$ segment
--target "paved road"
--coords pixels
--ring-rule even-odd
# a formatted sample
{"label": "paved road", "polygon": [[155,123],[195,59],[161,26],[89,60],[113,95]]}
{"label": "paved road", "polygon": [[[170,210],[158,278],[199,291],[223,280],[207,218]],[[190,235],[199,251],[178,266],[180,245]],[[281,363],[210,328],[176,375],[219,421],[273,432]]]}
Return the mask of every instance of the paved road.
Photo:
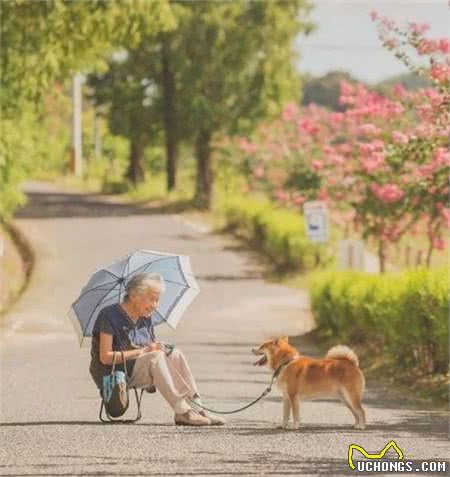
{"label": "paved road", "polygon": [[[281,413],[280,397],[275,394],[245,412],[230,417],[227,426],[220,428],[178,428],[172,425],[172,415],[168,406],[158,395],[145,395],[143,420],[134,426],[102,425],[97,422],[99,399],[88,374],[89,351],[79,349],[71,324],[63,315],[91,273],[98,267],[138,247],[189,254],[202,291],[175,333],[161,327],[159,336],[176,343],[187,355],[206,401],[213,406],[227,410],[241,406],[262,392],[270,376],[266,370],[253,368],[250,348],[261,339],[274,334],[300,335],[312,327],[305,294],[263,281],[257,261],[231,239],[211,234],[182,216],[126,205],[114,204],[102,196],[67,193],[47,184],[29,184],[30,202],[16,222],[33,242],[37,253],[37,265],[29,287],[19,302],[6,318],[2,335],[1,378],[1,475],[29,476],[270,475],[342,475],[349,472],[346,460],[349,444],[357,443],[374,453],[394,438],[408,459],[443,458],[450,455],[448,439],[448,414],[425,410],[412,410],[399,401],[389,401],[373,386],[368,389],[366,400],[369,428],[365,431],[353,431],[351,414],[338,403],[327,401],[305,403],[302,407],[303,428],[298,431],[286,431],[273,428]],[[313,345],[300,338],[301,350],[316,353]]]}

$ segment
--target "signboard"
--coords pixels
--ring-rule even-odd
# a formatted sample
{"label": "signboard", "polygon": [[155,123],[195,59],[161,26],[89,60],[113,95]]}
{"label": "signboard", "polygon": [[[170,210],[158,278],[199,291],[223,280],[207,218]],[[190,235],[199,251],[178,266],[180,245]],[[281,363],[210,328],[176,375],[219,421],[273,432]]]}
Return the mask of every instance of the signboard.
{"label": "signboard", "polygon": [[304,202],[303,208],[306,226],[306,230],[309,240],[316,243],[325,242],[328,240],[328,211],[325,202],[320,201]]}

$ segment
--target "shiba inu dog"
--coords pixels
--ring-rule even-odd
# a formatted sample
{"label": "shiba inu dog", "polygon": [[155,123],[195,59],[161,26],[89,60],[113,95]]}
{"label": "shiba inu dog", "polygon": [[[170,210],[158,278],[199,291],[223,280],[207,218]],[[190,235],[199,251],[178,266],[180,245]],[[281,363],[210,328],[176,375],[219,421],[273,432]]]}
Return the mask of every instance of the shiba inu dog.
{"label": "shiba inu dog", "polygon": [[293,428],[298,430],[300,422],[300,401],[304,399],[311,399],[319,397],[335,397],[341,399],[354,416],[355,420],[354,428],[364,429],[366,424],[365,412],[361,404],[365,383],[364,375],[360,369],[357,356],[349,347],[340,345],[332,347],[323,358],[317,359],[301,355],[296,349],[289,345],[287,336],[264,341],[258,348],[252,349],[252,353],[263,356],[253,365],[258,366],[266,365],[275,372],[279,373],[276,379],[276,383],[283,396],[283,421],[278,427],[287,428],[292,409],[293,421]]}

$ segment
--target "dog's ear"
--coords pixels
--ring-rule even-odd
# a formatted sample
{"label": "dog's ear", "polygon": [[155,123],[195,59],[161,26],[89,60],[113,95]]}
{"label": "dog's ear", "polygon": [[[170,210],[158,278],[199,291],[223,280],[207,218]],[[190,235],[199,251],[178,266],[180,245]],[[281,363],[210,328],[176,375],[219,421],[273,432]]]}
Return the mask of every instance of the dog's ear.
{"label": "dog's ear", "polygon": [[289,343],[288,342],[288,336],[281,336],[273,339],[273,343],[278,346],[281,342]]}

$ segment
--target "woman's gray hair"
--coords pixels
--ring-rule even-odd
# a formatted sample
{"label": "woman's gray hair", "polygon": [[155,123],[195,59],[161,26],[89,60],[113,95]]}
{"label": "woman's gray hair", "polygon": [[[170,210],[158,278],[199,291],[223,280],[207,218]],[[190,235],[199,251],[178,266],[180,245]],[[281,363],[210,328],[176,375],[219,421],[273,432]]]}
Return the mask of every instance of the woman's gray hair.
{"label": "woman's gray hair", "polygon": [[162,293],[165,291],[166,287],[164,279],[160,274],[156,273],[139,273],[131,278],[127,283],[125,287],[125,293],[124,302],[129,301],[131,293],[133,292],[139,295],[143,294],[152,290],[160,291]]}

